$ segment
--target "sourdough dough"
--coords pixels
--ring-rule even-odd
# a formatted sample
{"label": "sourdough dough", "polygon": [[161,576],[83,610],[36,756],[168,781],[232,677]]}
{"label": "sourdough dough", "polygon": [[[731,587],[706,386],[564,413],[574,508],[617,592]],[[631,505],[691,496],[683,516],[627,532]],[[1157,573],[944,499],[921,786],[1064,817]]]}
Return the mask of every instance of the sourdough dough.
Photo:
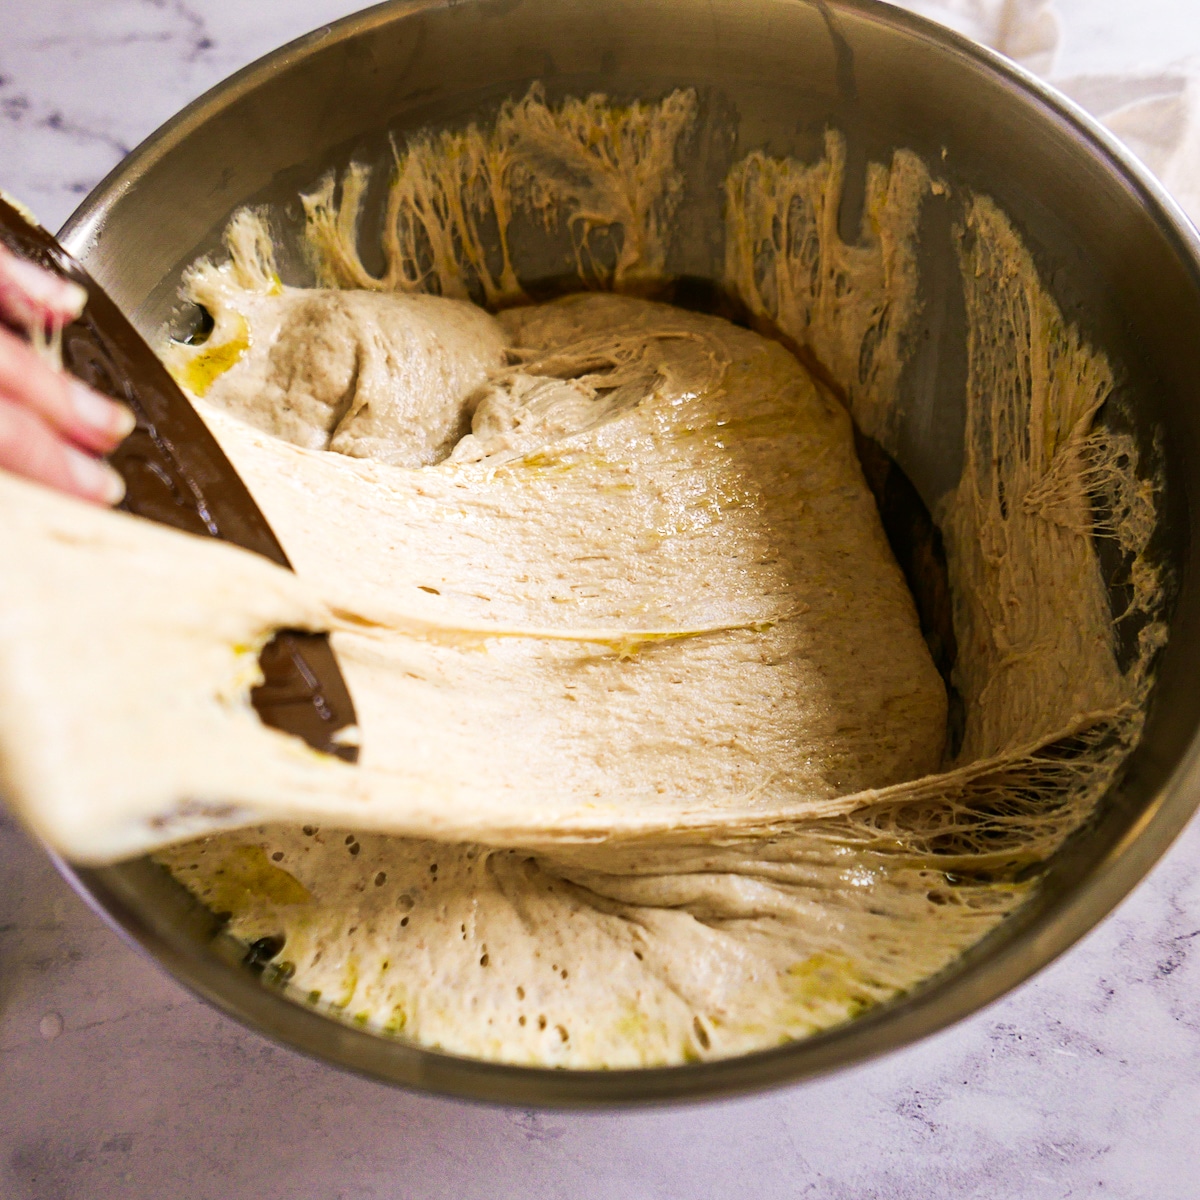
{"label": "sourdough dough", "polygon": [[[305,580],[339,580],[358,596],[404,603],[442,619],[528,626],[694,627],[772,619],[770,626],[648,646],[629,657],[525,640],[489,643],[486,653],[336,632],[333,644],[360,714],[363,769],[452,771],[487,793],[525,790],[532,815],[546,786],[645,812],[676,804],[675,837],[686,827],[684,809],[818,815],[824,803],[935,772],[942,758],[946,699],[854,453],[850,420],[780,345],[718,319],[622,296],[580,295],[547,305],[510,309],[498,319],[510,361],[470,395],[471,430],[440,465],[408,471],[289,445],[230,417],[254,396],[262,358],[279,350],[251,326],[253,350],[223,378],[223,409],[201,408]],[[631,1065],[734,1052],[814,1030],[888,994],[894,985],[830,950],[798,914],[812,914],[807,882],[714,874],[697,910],[693,881],[674,881],[670,847],[640,846],[641,883],[605,877],[613,865],[469,842],[450,845],[291,825],[181,847],[165,860],[212,908],[235,912],[235,928],[246,938],[284,933],[293,988],[366,1024],[464,1053],[576,1065]],[[301,903],[264,902],[261,882],[291,877]],[[398,427],[386,457],[401,462],[411,435]],[[330,292],[311,297],[341,319]]]}

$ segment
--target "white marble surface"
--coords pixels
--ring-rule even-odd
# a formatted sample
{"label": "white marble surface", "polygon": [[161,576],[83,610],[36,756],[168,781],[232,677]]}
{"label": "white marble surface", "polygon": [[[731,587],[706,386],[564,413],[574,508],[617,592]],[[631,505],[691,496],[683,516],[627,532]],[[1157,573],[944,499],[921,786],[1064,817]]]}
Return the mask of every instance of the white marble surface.
{"label": "white marble surface", "polygon": [[[905,1052],[831,1079],[750,1099],[665,1111],[570,1115],[477,1107],[401,1092],[348,1076],[266,1043],[193,999],[101,925],[65,887],[39,851],[0,813],[0,1196],[7,1200],[337,1200],[712,1197],[815,1197],[821,1200],[926,1200],[930,1197],[1030,1200],[1058,1197],[1181,1200],[1200,1195],[1200,824],[1193,824],[1160,866],[1112,918],[1037,979],[974,1018]],[[55,226],[122,154],[195,94],[274,45],[356,7],[343,0],[0,0],[0,180]],[[1060,0],[1068,23],[1059,72],[1110,71],[1200,53],[1200,3],[1187,0]]]}

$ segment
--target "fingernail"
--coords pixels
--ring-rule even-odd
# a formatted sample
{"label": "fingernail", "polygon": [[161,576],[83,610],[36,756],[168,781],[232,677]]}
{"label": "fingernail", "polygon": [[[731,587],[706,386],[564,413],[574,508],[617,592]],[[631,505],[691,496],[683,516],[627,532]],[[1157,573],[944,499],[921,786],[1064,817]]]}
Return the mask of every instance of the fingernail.
{"label": "fingernail", "polygon": [[107,435],[123,438],[131,433],[136,423],[135,415],[126,407],[97,393],[79,381],[71,380],[68,385],[72,405],[79,420],[90,428]]}
{"label": "fingernail", "polygon": [[78,489],[89,497],[111,506],[121,502],[126,490],[123,478],[108,464],[71,447],[64,447],[68,465],[72,477]]}
{"label": "fingernail", "polygon": [[61,322],[69,322],[78,318],[86,305],[87,293],[81,286],[9,252],[0,261],[0,276],[17,289],[27,306],[31,307],[41,319],[54,318]]}

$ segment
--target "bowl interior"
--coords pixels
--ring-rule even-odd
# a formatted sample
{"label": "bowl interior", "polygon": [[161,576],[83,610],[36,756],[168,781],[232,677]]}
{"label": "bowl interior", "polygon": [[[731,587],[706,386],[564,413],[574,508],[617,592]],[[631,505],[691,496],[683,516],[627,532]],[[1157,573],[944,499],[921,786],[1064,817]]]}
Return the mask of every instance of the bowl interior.
{"label": "bowl interior", "polygon": [[[1190,679],[1200,652],[1200,592],[1192,569],[1200,455],[1200,272],[1195,232],[1143,172],[1085,118],[1019,71],[918,19],[871,0],[836,3],[774,0],[477,0],[464,4],[411,2],[382,5],[286,47],[204,96],[136,151],[87,199],[62,232],[64,241],[148,337],[185,316],[177,300],[181,271],[199,255],[216,248],[229,214],[245,203],[265,203],[299,227],[298,195],[331,168],[391,158],[389,136],[489,121],[501,103],[541,80],[550,100],[602,91],[617,101],[658,98],[678,87],[696,87],[702,116],[686,169],[688,193],[667,268],[694,297],[711,293],[722,270],[721,180],[730,164],[754,148],[815,162],[828,127],[842,131],[848,144],[848,183],[838,224],[849,241],[860,226],[866,165],[905,147],[919,154],[953,185],[950,198],[928,204],[921,235],[921,316],[904,381],[908,413],[897,458],[930,507],[956,482],[961,463],[966,353],[962,287],[949,235],[971,190],[992,196],[1014,221],[1063,313],[1113,362],[1118,384],[1104,417],[1134,431],[1145,461],[1161,461],[1167,483],[1156,553],[1173,575],[1174,612],[1144,737],[1089,829],[1058,854],[1035,898],[934,981],[846,1026],[772,1051],[727,1061],[637,1071],[565,1072],[475,1062],[421,1049],[337,1024],[264,987],[213,917],[162,871],[145,860],[99,871],[66,871],[87,897],[191,987],[242,1020],[307,1052],[392,1081],[497,1101],[580,1104],[687,1098],[795,1079],[879,1053],[967,1015],[1040,967],[1082,935],[1137,882],[1182,826],[1197,802],[1192,745],[1200,718],[1200,692]],[[300,282],[304,264],[294,260],[283,267]]]}

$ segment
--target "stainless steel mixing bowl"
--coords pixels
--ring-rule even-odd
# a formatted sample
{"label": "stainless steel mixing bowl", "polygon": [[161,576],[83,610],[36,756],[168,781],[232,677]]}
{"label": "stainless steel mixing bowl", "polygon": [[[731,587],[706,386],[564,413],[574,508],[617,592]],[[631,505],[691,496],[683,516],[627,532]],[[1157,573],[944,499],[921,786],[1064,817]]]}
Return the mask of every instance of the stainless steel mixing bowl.
{"label": "stainless steel mixing bowl", "polygon": [[[1157,549],[1177,582],[1169,644],[1162,657],[1145,737],[1090,828],[1058,854],[1034,899],[941,975],[900,1000],[820,1036],[738,1059],[660,1069],[570,1072],[489,1064],[434,1052],[341,1025],[264,986],[208,912],[148,861],[97,871],[65,871],[86,897],[186,985],[256,1030],[318,1057],[393,1082],[477,1098],[527,1104],[589,1104],[693,1098],[800,1079],[898,1047],[967,1015],[1038,970],[1092,927],[1134,886],[1180,830],[1200,800],[1200,587],[1195,533],[1200,519],[1200,240],[1173,202],[1113,139],[1069,103],[1010,63],[900,10],[865,0],[407,0],[371,9],[280,49],[201,98],[140,147],[84,202],[61,238],[148,335],[172,318],[181,268],[217,243],[224,221],[243,202],[271,202],[298,216],[295,196],[330,167],[387,156],[387,135],[487,118],[500,102],[542,79],[550,98],[603,91],[618,99],[656,98],[681,85],[699,89],[704,122],[689,168],[690,200],[670,267],[699,286],[718,277],[721,255],[719,182],[732,159],[756,147],[813,161],[829,125],[848,136],[851,186],[841,215],[843,231],[856,230],[864,164],[907,146],[934,163],[956,187],[991,194],[1017,223],[1062,309],[1117,367],[1119,401],[1146,452],[1165,455],[1166,501]],[[924,326],[905,382],[925,419],[908,428],[900,461],[929,502],[954,482],[959,462],[964,362],[961,286],[952,256],[930,250],[923,254]],[[949,246],[950,203],[929,209],[923,244]]]}

